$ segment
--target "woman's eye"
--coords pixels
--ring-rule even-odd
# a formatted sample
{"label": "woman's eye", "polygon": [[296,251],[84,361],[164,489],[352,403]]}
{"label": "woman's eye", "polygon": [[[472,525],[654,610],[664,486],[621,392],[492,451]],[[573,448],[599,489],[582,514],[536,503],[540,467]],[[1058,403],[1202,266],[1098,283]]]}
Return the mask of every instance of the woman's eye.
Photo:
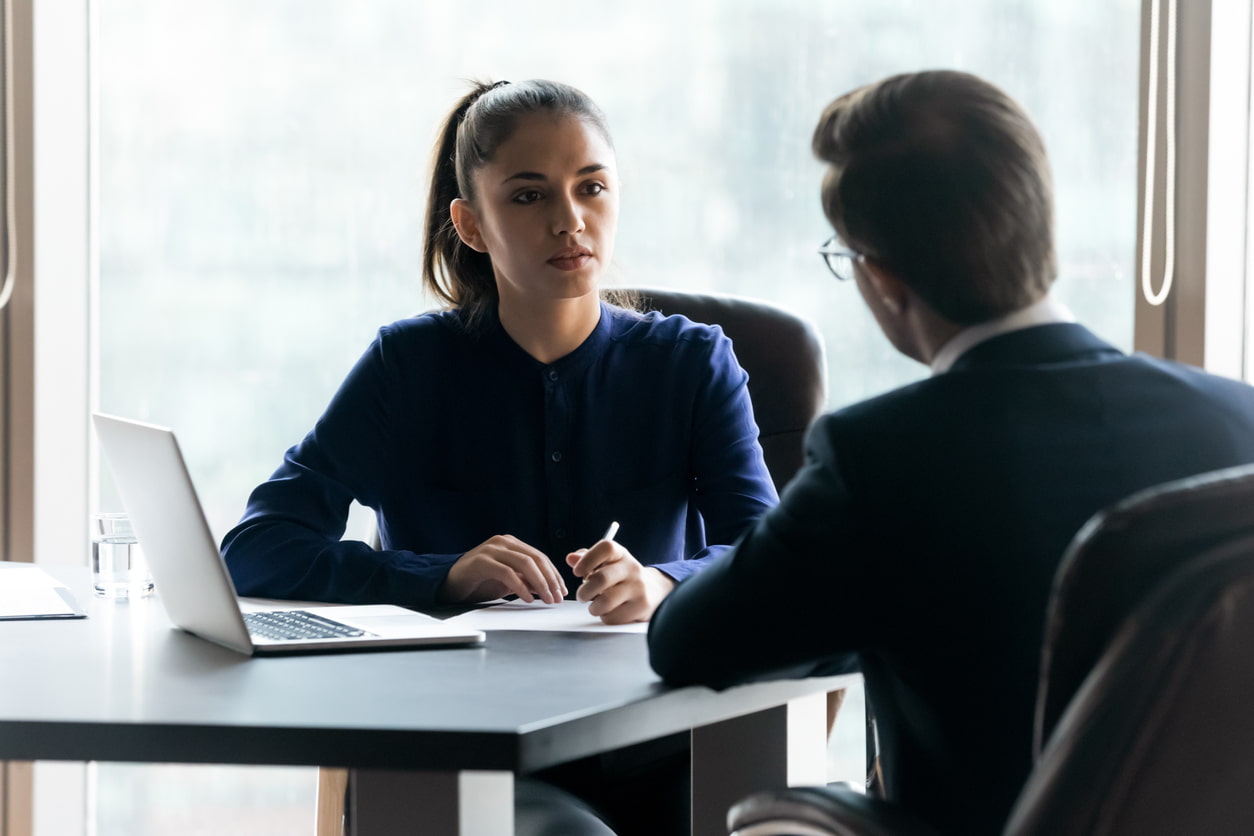
{"label": "woman's eye", "polygon": [[537,190],[526,190],[515,195],[513,199],[515,203],[526,204],[537,202],[541,197],[541,193]]}
{"label": "woman's eye", "polygon": [[605,186],[601,183],[593,182],[595,183],[589,183],[585,188],[585,193],[592,195],[596,195],[605,191]]}

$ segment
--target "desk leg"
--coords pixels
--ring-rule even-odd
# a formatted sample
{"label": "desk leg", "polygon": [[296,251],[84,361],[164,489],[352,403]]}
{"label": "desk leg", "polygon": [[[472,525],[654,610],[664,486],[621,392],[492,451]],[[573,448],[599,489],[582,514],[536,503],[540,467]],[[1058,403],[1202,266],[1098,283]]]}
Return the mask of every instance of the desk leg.
{"label": "desk leg", "polygon": [[0,833],[9,836],[31,836],[34,832],[34,766],[33,762],[0,761]]}
{"label": "desk leg", "polygon": [[750,792],[775,787],[826,784],[826,695],[820,693],[794,700],[786,705],[698,728],[692,730],[692,836],[725,836],[727,809]]}
{"label": "desk leg", "polygon": [[353,836],[411,836],[514,836],[514,776],[509,771],[397,771],[360,769],[350,771],[349,787],[351,795],[349,833]]}

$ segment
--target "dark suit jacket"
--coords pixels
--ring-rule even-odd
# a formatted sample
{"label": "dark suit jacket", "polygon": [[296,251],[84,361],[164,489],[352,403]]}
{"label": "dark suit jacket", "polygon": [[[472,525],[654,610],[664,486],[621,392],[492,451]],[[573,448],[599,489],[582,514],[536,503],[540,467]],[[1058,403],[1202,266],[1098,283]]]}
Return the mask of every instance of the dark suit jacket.
{"label": "dark suit jacket", "polygon": [[858,654],[878,723],[887,794],[946,833],[998,833],[1030,768],[1032,717],[1045,610],[1052,577],[1068,541],[1093,513],[1135,491],[1165,481],[1254,460],[1254,387],[1149,357],[1124,355],[1077,324],[1047,324],[1004,335],[973,347],[949,372],[822,417],[809,433],[806,465],[772,509],[732,552],[674,590],[653,617],[648,640],[653,667],[668,682],[723,686],[779,673],[782,668]]}

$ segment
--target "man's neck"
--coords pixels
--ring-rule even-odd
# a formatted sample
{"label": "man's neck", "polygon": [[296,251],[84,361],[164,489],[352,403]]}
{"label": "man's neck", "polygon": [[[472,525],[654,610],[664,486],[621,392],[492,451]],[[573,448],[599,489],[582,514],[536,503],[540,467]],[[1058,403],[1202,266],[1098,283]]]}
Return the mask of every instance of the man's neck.
{"label": "man's neck", "polygon": [[994,337],[1033,326],[1061,322],[1075,322],[1075,317],[1067,307],[1047,295],[1035,303],[997,318],[956,330],[939,348],[929,360],[933,375],[941,374],[949,370],[962,354],[979,344]]}

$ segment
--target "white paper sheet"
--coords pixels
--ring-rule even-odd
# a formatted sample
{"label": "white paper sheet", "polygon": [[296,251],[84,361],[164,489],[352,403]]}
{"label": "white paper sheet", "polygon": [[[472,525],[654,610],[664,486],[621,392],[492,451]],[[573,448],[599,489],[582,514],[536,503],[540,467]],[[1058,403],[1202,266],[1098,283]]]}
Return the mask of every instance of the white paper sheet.
{"label": "white paper sheet", "polygon": [[0,619],[76,617],[83,615],[66,587],[39,567],[28,564],[7,564],[0,567]]}
{"label": "white paper sheet", "polygon": [[453,623],[486,631],[499,630],[520,630],[645,633],[648,626],[647,621],[622,625],[606,625],[598,618],[588,614],[588,604],[575,601],[564,601],[550,605],[538,601],[530,603],[514,600],[495,604],[446,619],[445,623]]}

